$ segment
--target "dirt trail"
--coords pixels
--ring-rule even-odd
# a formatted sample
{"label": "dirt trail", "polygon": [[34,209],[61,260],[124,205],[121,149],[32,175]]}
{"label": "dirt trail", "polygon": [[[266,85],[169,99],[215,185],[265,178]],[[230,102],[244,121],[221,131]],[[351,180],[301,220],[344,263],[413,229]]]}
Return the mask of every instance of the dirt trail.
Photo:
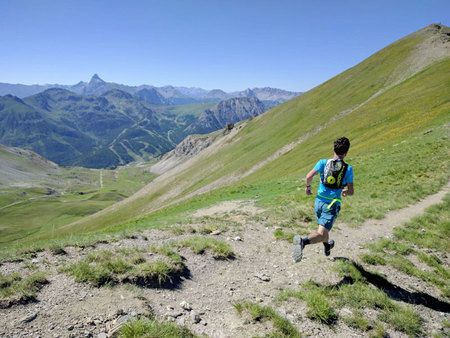
{"label": "dirt trail", "polygon": [[368,242],[390,235],[395,227],[403,224],[415,217],[421,214],[429,207],[442,201],[445,195],[450,192],[450,182],[448,182],[446,186],[437,193],[428,196],[422,200],[405,208],[388,212],[382,220],[367,220],[361,227],[353,228],[341,224],[337,230],[333,231],[336,238],[342,240],[346,243],[342,250],[346,255],[354,259],[360,254],[359,246]]}
{"label": "dirt trail", "polygon": [[104,188],[103,187],[103,171],[104,170],[100,169],[99,180],[100,189]]}
{"label": "dirt trail", "polygon": [[[273,301],[281,289],[292,288],[311,279],[328,284],[336,283],[341,279],[333,272],[334,256],[342,256],[354,260],[362,251],[360,246],[375,239],[389,235],[394,227],[420,214],[429,206],[441,201],[450,188],[450,182],[441,191],[405,208],[388,213],[384,219],[375,221],[369,220],[357,229],[338,223],[332,237],[337,243],[330,258],[324,258],[321,245],[306,247],[301,263],[293,263],[291,256],[292,244],[282,241],[276,241],[273,236],[274,226],[265,222],[260,209],[252,205],[251,201],[226,202],[214,207],[197,211],[192,218],[207,216],[221,217],[240,223],[240,227],[230,229],[214,237],[229,242],[238,257],[234,260],[224,261],[214,260],[209,254],[195,255],[188,250],[181,250],[192,277],[184,279],[178,289],[150,289],[121,285],[111,288],[97,288],[75,282],[71,278],[57,271],[60,266],[79,259],[94,249],[88,248],[83,250],[68,248],[68,256],[55,256],[47,252],[38,253],[35,259],[39,268],[47,270],[51,274],[50,283],[42,289],[38,297],[39,302],[0,310],[0,336],[82,337],[96,337],[102,331],[107,331],[119,321],[147,312],[150,307],[159,318],[164,319],[171,313],[178,312],[177,323],[187,325],[193,332],[214,337],[245,337],[264,334],[264,326],[253,324],[238,316],[233,306],[236,302],[246,300],[273,306],[283,315],[293,322],[304,335],[327,337],[358,337],[362,334],[339,322],[335,327],[329,327],[310,320],[305,316],[306,308],[302,303],[285,303],[278,305]],[[146,247],[150,244],[161,244],[185,238],[192,235],[174,236],[171,232],[151,230],[136,238],[126,239],[113,243],[99,244],[96,248]],[[420,305],[414,305],[423,317],[427,318],[426,329],[428,333],[437,328],[443,320],[442,314]],[[437,291],[428,289],[413,279],[396,281],[393,275],[388,275],[389,279],[406,289],[421,290],[439,298]],[[182,301],[190,303],[194,311],[200,314],[202,321],[194,325],[190,313],[179,306]],[[14,271],[23,268],[24,263],[6,263],[0,267],[0,272]],[[36,313],[36,318],[25,324],[20,320]],[[404,337],[396,333],[390,332],[393,337]]]}
{"label": "dirt trail", "polygon": [[0,211],[1,210],[20,204],[21,204],[34,200],[41,199],[52,198],[55,196],[49,195],[44,195],[46,196],[41,196],[33,197],[23,200],[14,202],[4,206],[0,207]]}

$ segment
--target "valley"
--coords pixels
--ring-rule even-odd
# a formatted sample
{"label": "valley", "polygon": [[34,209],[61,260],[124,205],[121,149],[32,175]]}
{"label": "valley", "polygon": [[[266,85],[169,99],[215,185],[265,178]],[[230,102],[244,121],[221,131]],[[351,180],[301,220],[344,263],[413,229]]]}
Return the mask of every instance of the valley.
{"label": "valley", "polygon": [[99,169],[100,170],[77,167],[68,168],[60,167],[32,152],[1,146],[0,156],[3,179],[0,185],[0,249],[7,245],[14,246],[16,242],[28,238],[53,238],[55,229],[64,225],[96,212],[131,195],[152,180],[156,176],[149,172],[150,164],[139,164],[118,168],[114,170]]}

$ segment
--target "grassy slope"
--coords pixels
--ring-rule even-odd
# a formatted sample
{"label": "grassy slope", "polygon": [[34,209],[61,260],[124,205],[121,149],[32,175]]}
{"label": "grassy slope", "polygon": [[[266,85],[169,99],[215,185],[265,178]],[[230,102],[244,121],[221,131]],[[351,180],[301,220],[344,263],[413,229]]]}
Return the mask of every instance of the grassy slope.
{"label": "grassy slope", "polygon": [[[299,97],[275,108],[263,115],[248,122],[238,135],[219,151],[201,159],[172,179],[140,198],[105,215],[89,218],[56,234],[61,236],[96,231],[112,231],[138,226],[154,226],[183,217],[183,212],[222,200],[240,198],[253,198],[270,207],[293,201],[304,204],[312,203],[296,188],[303,185],[299,181],[319,158],[329,156],[332,140],[344,134],[351,138],[353,144],[348,161],[355,166],[357,194],[345,207],[343,219],[357,224],[366,217],[381,217],[387,210],[403,206],[439,189],[448,179],[448,161],[442,160],[448,157],[448,130],[442,126],[449,122],[450,97],[448,69],[450,65],[449,59],[433,64],[421,72],[393,87],[394,75],[414,49],[429,33],[425,30],[403,39],[389,46],[352,68]],[[135,221],[126,221],[141,216],[142,210],[156,208],[155,199],[177,187],[181,187],[183,192],[169,201],[177,199],[222,177],[239,175],[266,158],[285,145],[303,136],[305,141],[286,154],[236,183],[163,209]],[[353,111],[334,121],[339,114],[352,109]],[[424,134],[427,129],[433,129],[432,133]],[[383,91],[377,98],[372,96]],[[415,184],[411,186],[411,175]]]}
{"label": "grassy slope", "polygon": [[44,183],[51,183],[56,184],[54,177],[49,177],[50,172],[55,177],[59,170],[53,163],[30,151],[22,151],[21,156],[12,148],[0,145],[0,170],[2,174],[0,178],[0,188],[6,187],[23,183],[32,182],[34,185]]}

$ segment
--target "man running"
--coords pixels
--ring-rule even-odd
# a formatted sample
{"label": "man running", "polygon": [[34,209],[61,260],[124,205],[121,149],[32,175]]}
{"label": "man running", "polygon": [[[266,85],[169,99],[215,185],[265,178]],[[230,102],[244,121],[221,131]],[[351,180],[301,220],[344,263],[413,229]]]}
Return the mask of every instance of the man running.
{"label": "man running", "polygon": [[302,237],[298,235],[294,236],[294,243],[293,256],[294,262],[299,262],[302,258],[303,250],[306,245],[322,242],[324,246],[324,252],[325,256],[329,256],[331,250],[335,244],[334,240],[329,240],[329,234],[334,222],[338,215],[341,207],[341,193],[343,197],[354,194],[353,177],[353,167],[343,161],[350,147],[350,141],[345,137],[341,137],[334,142],[334,155],[332,159],[323,159],[319,160],[312,170],[306,175],[306,195],[312,195],[311,188],[311,183],[315,175],[319,172],[321,180],[315,201],[315,211],[318,225],[318,229],[312,232],[306,237]]}

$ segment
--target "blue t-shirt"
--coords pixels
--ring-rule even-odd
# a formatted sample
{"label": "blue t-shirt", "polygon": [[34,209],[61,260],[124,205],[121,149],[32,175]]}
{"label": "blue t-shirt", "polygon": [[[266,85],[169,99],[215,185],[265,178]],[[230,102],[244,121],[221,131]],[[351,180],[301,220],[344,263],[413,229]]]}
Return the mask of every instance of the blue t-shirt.
{"label": "blue t-shirt", "polygon": [[[330,199],[341,198],[341,194],[343,189],[334,189],[326,187],[322,182],[324,178],[324,170],[328,159],[320,159],[314,167],[314,170],[320,173],[321,182],[320,183],[317,194],[318,194],[317,198],[318,198],[325,202],[330,202]],[[343,186],[353,182],[353,169],[351,165],[348,166],[346,173],[343,180]],[[326,198],[321,198],[320,196],[324,196]]]}

